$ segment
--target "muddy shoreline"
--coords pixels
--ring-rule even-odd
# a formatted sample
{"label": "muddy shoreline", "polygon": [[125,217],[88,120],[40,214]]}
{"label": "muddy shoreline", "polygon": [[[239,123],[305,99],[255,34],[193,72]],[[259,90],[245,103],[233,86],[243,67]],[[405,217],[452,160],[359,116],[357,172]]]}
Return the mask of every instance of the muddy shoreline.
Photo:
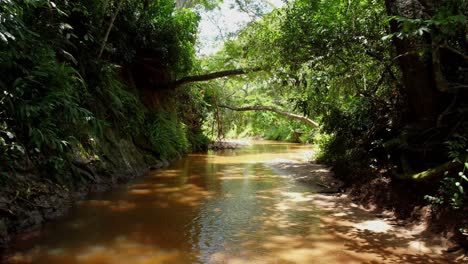
{"label": "muddy shoreline", "polygon": [[408,233],[410,238],[415,239],[412,243],[408,242],[410,247],[417,245],[428,252],[437,253],[445,263],[465,263],[468,259],[468,244],[466,238],[457,234],[459,223],[466,218],[466,212],[443,211],[427,205],[419,192],[402,191],[403,183],[396,182],[392,183],[389,178],[382,177],[369,181],[363,181],[352,184],[347,184],[335,177],[332,168],[313,162],[302,162],[284,160],[266,164],[284,176],[312,187],[317,192],[316,199],[317,205],[331,211],[343,209],[349,210],[355,214],[362,215],[370,219],[374,218],[391,227],[393,231],[404,236]]}

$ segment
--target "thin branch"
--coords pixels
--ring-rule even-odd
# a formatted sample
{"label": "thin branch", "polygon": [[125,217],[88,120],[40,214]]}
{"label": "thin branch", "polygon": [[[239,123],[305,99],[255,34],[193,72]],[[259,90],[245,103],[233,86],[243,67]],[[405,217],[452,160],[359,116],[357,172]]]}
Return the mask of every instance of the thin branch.
{"label": "thin branch", "polygon": [[121,8],[124,1],[125,0],[120,0],[119,2],[116,10],[112,17],[108,27],[102,43],[101,46],[100,50],[98,54],[98,59],[100,59],[102,55],[106,44],[111,30],[114,24],[116,18]]}
{"label": "thin branch", "polygon": [[444,49],[446,49],[459,56],[465,60],[466,61],[468,61],[468,55],[466,55],[462,52],[457,49],[454,48],[447,45],[441,45],[440,47]]}
{"label": "thin branch", "polygon": [[251,106],[239,107],[235,107],[224,105],[218,105],[218,107],[229,109],[235,111],[271,111],[289,118],[298,120],[303,122],[313,127],[319,128],[319,124],[312,120],[304,116],[303,116],[296,114],[290,113],[277,109],[273,107],[265,106]]}

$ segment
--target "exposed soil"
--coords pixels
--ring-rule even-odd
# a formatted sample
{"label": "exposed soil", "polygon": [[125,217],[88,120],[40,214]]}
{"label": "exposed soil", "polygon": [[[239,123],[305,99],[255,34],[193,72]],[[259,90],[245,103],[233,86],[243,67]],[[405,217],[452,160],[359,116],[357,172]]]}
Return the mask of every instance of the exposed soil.
{"label": "exposed soil", "polygon": [[467,208],[457,210],[453,210],[443,207],[434,207],[429,205],[423,198],[425,194],[430,193],[429,188],[422,183],[412,183],[405,181],[394,180],[389,177],[381,176],[368,181],[363,181],[352,185],[347,188],[347,193],[352,200],[368,210],[379,211],[386,211],[391,212],[394,218],[400,222],[409,225],[420,225],[424,227],[422,234],[429,236],[441,236],[446,239],[444,252],[457,254],[468,256],[468,237],[462,234],[458,229],[463,226],[468,226],[468,213]]}
{"label": "exposed soil", "polygon": [[[435,255],[425,263],[468,263],[468,256],[466,250],[468,244],[467,237],[458,232],[458,226],[468,220],[466,211],[455,212],[432,208],[423,200],[424,188],[419,190],[405,182],[393,182],[388,178],[382,176],[369,181],[362,181],[348,186],[343,182],[335,178],[331,169],[325,166],[311,162],[301,162],[290,160],[280,160],[267,164],[272,168],[278,171],[283,175],[313,187],[318,193],[314,201],[319,207],[338,213],[334,216],[355,216],[365,223],[378,221],[381,225],[390,227],[387,233],[380,233],[374,236],[372,231],[362,233],[359,226],[351,223],[348,229],[341,235],[348,237],[363,233],[360,237],[355,237],[357,244],[360,238],[364,240],[373,239],[381,240],[382,247],[386,247],[392,244],[392,248],[408,252],[416,249],[419,253]],[[407,257],[397,260],[391,260],[400,263],[408,261]],[[333,222],[337,222],[335,218],[329,218]],[[433,258],[438,257],[440,262]],[[332,222],[329,227],[333,227]]]}

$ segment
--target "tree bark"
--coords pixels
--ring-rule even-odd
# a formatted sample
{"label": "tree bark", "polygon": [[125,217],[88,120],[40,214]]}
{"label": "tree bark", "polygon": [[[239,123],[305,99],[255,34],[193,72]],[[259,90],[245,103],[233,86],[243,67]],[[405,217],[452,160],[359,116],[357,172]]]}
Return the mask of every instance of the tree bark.
{"label": "tree bark", "polygon": [[[444,33],[441,26],[434,24],[428,26],[429,30],[423,33],[405,32],[405,23],[393,18],[390,23],[390,31],[397,36],[401,33],[411,33],[400,37],[393,37],[393,42],[401,71],[402,81],[401,93],[406,96],[405,116],[400,125],[402,128],[399,136],[405,141],[394,149],[394,157],[401,155],[401,166],[405,171],[405,165],[410,170],[420,171],[439,165],[448,159],[447,146],[445,142],[457,133],[466,135],[463,118],[465,106],[457,97],[462,98],[464,86],[468,77],[461,69],[465,68],[467,64],[467,56],[462,52],[456,52],[464,47],[461,40],[466,39],[466,29],[461,26],[454,26],[450,33]],[[452,12],[449,14],[458,15],[459,11],[453,10],[449,6],[456,5],[457,0],[385,0],[387,14],[392,17],[403,17],[415,21],[424,21],[433,20],[442,12]],[[412,178],[424,178],[435,171],[429,170],[426,172],[415,176]],[[453,49],[447,49],[448,45],[453,45]]]}
{"label": "tree bark", "polygon": [[277,109],[273,107],[265,106],[256,106],[235,107],[224,105],[218,105],[219,107],[228,109],[236,111],[268,111],[276,113],[284,116],[288,118],[295,119],[303,122],[313,127],[318,128],[319,128],[319,124],[316,122],[304,116],[287,112]]}
{"label": "tree bark", "polygon": [[[432,66],[431,53],[420,55],[421,52],[431,50],[431,44],[428,40],[422,37],[407,37],[402,39],[395,37],[393,42],[397,52],[399,65],[402,73],[403,92],[407,95],[407,100],[409,112],[408,121],[426,127],[431,127],[436,119],[439,106],[439,95]],[[390,16],[401,16],[413,19],[424,19],[427,15],[429,5],[426,0],[417,0],[413,1],[403,0],[385,0],[387,12]],[[390,23],[390,29],[392,33],[399,32],[400,23],[393,19]]]}

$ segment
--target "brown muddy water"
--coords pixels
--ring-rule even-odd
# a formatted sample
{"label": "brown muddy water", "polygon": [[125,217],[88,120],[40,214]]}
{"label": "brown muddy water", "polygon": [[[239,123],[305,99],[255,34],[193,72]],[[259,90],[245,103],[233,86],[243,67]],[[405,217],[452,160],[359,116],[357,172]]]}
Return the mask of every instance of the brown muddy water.
{"label": "brown muddy water", "polygon": [[345,198],[316,194],[311,187],[295,182],[287,175],[287,171],[275,169],[274,162],[287,159],[293,166],[305,160],[312,150],[309,146],[272,142],[257,142],[252,146],[239,149],[191,155],[174,163],[167,169],[149,172],[146,176],[110,192],[95,195],[76,205],[66,217],[45,225],[38,231],[21,236],[14,242],[7,263],[69,264],[103,264],[114,263],[137,264],[180,263],[422,263],[454,263],[454,259],[444,258],[440,253],[439,241],[419,236],[420,232],[399,227],[392,222],[363,210]]}

